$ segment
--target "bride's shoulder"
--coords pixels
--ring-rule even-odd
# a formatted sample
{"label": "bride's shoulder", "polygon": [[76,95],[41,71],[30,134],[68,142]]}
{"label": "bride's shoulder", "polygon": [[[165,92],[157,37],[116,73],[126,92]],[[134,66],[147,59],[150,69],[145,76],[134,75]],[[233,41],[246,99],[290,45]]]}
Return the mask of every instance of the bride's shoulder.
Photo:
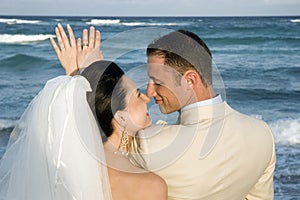
{"label": "bride's shoulder", "polygon": [[165,181],[159,176],[153,173],[147,173],[148,178],[145,179],[145,182],[143,186],[144,186],[145,192],[141,197],[145,200],[150,199],[164,200],[167,199],[167,185]]}
{"label": "bride's shoulder", "polygon": [[165,181],[159,176],[151,172],[147,172],[147,173],[138,174],[137,173],[135,177],[133,177],[136,187],[137,188],[133,188],[133,194],[135,194],[136,199],[151,200],[155,199],[158,200],[166,200],[167,198],[167,185]]}
{"label": "bride's shoulder", "polygon": [[137,199],[150,200],[154,199],[161,200],[167,200],[167,186],[165,181],[159,176],[151,172],[141,173],[129,173],[117,171],[118,170],[109,169],[110,180],[111,186],[113,191],[112,192],[114,199],[118,199],[118,195],[126,196],[132,200]]}

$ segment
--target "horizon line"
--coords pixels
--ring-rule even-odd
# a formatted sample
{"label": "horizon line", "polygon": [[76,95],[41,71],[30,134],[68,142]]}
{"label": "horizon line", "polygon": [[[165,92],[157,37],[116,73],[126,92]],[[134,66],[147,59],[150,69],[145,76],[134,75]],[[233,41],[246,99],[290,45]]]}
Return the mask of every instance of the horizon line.
{"label": "horizon line", "polygon": [[282,14],[274,15],[276,14],[272,15],[54,15],[48,15],[40,14],[42,15],[34,14],[0,14],[0,16],[19,16],[26,17],[24,16],[33,17],[297,17],[299,16],[300,18],[300,14],[292,14],[280,15]]}

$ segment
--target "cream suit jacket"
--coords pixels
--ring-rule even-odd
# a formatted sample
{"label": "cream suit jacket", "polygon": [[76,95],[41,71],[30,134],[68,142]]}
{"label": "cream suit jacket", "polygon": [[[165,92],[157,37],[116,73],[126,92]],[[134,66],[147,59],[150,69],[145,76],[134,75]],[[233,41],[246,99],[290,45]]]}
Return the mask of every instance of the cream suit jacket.
{"label": "cream suit jacket", "polygon": [[273,136],[271,130],[265,122],[242,114],[234,110],[225,102],[223,103],[195,108],[184,111],[180,114],[178,124],[151,127],[139,133],[140,139],[140,147],[147,168],[159,175],[167,182],[168,188],[168,195],[170,200],[188,199],[199,200],[241,200],[245,199],[252,200],[273,199],[273,177],[276,157]]}

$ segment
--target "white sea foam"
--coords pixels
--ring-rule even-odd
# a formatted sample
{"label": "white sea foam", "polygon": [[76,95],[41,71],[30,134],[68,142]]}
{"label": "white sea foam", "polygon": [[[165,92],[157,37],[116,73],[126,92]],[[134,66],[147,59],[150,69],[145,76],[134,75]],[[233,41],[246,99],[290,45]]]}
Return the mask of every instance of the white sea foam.
{"label": "white sea foam", "polygon": [[15,126],[17,121],[13,120],[0,119],[0,130],[6,129],[7,128],[11,128]]}
{"label": "white sea foam", "polygon": [[120,24],[123,24],[121,25],[130,26],[175,26],[179,24],[177,23],[154,23],[138,22],[125,22]]}
{"label": "white sea foam", "polygon": [[120,22],[120,20],[118,19],[110,20],[112,19],[93,19],[89,22],[87,22],[87,24],[94,25],[106,25],[119,24]]}
{"label": "white sea foam", "polygon": [[0,43],[11,43],[9,44],[16,43],[22,43],[20,44],[27,43],[41,41],[48,39],[51,37],[55,37],[54,35],[46,34],[31,35],[17,34],[0,34]]}
{"label": "white sea foam", "polygon": [[262,115],[256,115],[258,114],[254,115],[251,115],[251,117],[258,119],[263,120],[263,119]]}
{"label": "white sea foam", "polygon": [[64,21],[64,19],[54,19],[54,21],[59,22]]}
{"label": "white sea foam", "polygon": [[92,19],[91,21],[87,22],[86,23],[90,25],[116,25],[133,26],[171,26],[182,25],[186,25],[186,23],[164,23],[146,22],[121,22],[121,20],[119,19]]}
{"label": "white sea foam", "polygon": [[11,18],[13,19],[0,18],[0,23],[15,24],[34,24],[41,23],[41,21],[39,20],[29,20],[17,19]]}
{"label": "white sea foam", "polygon": [[130,26],[144,26],[147,24],[144,22],[124,22],[120,24],[123,24],[121,25]]}
{"label": "white sea foam", "polygon": [[296,23],[300,23],[300,19],[291,19],[290,22]]}
{"label": "white sea foam", "polygon": [[275,140],[275,142],[280,144],[295,145],[300,145],[300,118],[296,119],[282,119],[269,124],[273,132]]}

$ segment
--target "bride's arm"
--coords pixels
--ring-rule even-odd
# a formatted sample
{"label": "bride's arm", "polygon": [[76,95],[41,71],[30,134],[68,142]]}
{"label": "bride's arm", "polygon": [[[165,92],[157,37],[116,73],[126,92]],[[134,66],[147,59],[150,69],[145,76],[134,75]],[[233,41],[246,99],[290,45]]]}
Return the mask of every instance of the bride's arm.
{"label": "bride's arm", "polygon": [[100,33],[98,30],[96,32],[94,27],[90,27],[90,33],[88,36],[88,30],[84,28],[82,35],[82,39],[78,38],[76,46],[76,41],[71,27],[67,24],[67,28],[69,35],[69,40],[62,26],[58,23],[58,27],[55,28],[56,36],[57,36],[58,46],[52,37],[50,39],[51,43],[56,53],[61,64],[65,70],[67,75],[72,75],[79,74],[79,71],[87,67],[94,62],[99,60],[103,60],[103,56],[100,50],[100,42],[101,38]]}

